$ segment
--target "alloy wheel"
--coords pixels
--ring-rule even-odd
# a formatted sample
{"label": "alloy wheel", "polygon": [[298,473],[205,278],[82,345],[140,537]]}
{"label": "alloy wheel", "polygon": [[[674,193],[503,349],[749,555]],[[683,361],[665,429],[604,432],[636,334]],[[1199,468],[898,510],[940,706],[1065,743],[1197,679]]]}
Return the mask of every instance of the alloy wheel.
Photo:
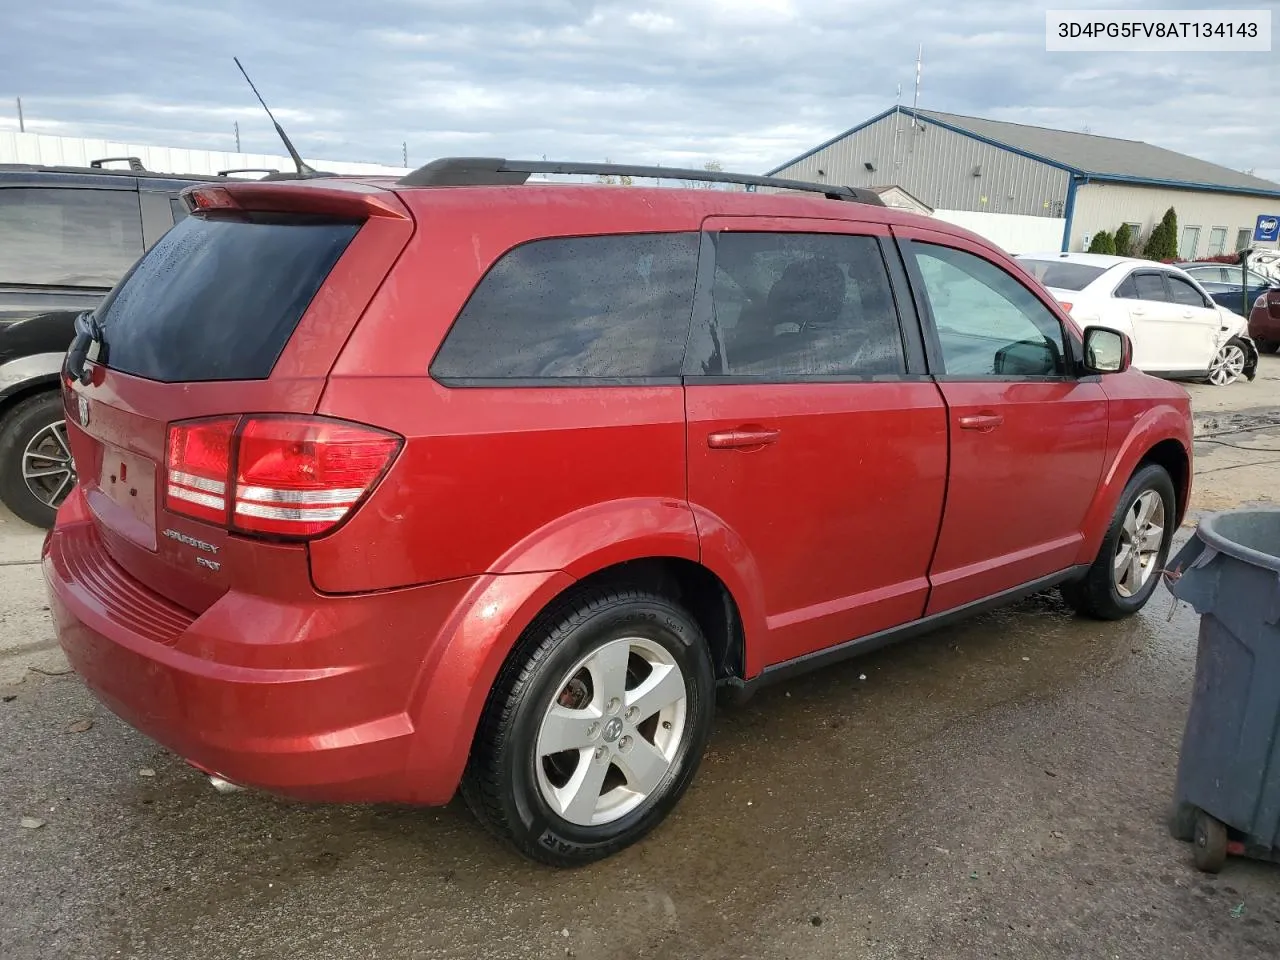
{"label": "alloy wheel", "polygon": [[57,508],[76,483],[75,466],[69,445],[65,420],[59,420],[42,427],[26,445],[22,457],[22,472],[27,488],[34,497],[47,506]]}
{"label": "alloy wheel", "polygon": [[1126,513],[1117,543],[1113,566],[1113,578],[1116,589],[1120,596],[1127,599],[1137,595],[1153,576],[1165,534],[1165,508],[1163,499],[1156,490],[1146,490],[1137,497]]}
{"label": "alloy wheel", "polygon": [[640,807],[660,788],[675,760],[686,734],[687,694],[685,677],[671,653],[660,644],[647,638],[629,637],[609,641],[580,659],[562,678],[550,703],[546,706],[535,744],[536,781],[543,799],[562,819],[579,826],[596,826],[613,822]]}
{"label": "alloy wheel", "polygon": [[1245,364],[1245,351],[1236,343],[1227,343],[1222,348],[1212,362],[1209,374],[1209,379],[1212,384],[1218,386],[1223,386],[1233,383],[1242,375]]}

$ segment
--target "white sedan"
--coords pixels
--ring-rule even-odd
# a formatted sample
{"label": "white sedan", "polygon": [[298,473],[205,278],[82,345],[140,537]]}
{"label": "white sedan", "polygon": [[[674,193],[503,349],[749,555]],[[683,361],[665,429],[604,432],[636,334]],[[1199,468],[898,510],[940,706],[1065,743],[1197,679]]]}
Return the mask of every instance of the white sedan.
{"label": "white sedan", "polygon": [[1247,333],[1247,319],[1216,304],[1195,280],[1179,268],[1153,261],[1085,253],[1018,254],[1019,263],[1047,288],[1081,326],[1098,325],[1128,333],[1133,340],[1133,365],[1146,373],[1172,379],[1202,379],[1216,385],[1226,385],[1243,376],[1254,379],[1259,353]]}

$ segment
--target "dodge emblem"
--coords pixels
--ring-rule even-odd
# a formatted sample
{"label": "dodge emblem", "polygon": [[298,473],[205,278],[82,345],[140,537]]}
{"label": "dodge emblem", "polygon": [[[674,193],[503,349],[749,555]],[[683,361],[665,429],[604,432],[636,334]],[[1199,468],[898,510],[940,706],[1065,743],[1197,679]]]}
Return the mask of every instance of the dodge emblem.
{"label": "dodge emblem", "polygon": [[81,427],[88,427],[90,418],[89,409],[89,403],[86,397],[82,395],[78,395],[77,399],[78,405],[78,413],[79,423]]}

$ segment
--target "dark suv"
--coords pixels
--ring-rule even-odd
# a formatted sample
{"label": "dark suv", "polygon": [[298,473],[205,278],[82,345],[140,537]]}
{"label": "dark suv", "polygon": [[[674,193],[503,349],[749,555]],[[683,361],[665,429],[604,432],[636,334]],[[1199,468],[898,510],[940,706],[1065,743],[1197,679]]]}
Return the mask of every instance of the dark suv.
{"label": "dark suv", "polygon": [[195,181],[217,178],[177,177],[148,172],[134,158],[120,158],[130,163],[128,169],[107,169],[105,159],[88,168],[62,168],[0,164],[0,500],[22,519],[40,526],[51,526],[57,506],[74,485],[75,477],[58,394],[58,372],[73,335],[74,317],[95,307],[138,258],[187,212],[177,194]]}
{"label": "dark suv", "polygon": [[[1187,503],[1192,473],[1190,403],[1184,388],[1132,370],[1129,338],[1099,326],[1081,330],[1033,277],[994,245],[952,225],[884,207],[873,193],[828,185],[799,185],[811,194],[522,184],[534,172],[655,176],[632,168],[465,159],[436,162],[397,181],[326,179],[191,187],[184,195],[192,214],[172,229],[84,323],[67,357],[64,402],[80,476],[44,546],[44,569],[61,644],[84,681],[113,712],[220,779],[304,799],[444,804],[460,789],[476,814],[527,855],[562,865],[600,858],[634,841],[669,812],[693,776],[711,728],[716,686],[737,690],[855,654],[1053,586],[1086,615],[1113,620],[1136,613],[1151,598]],[[658,176],[720,179],[732,175],[663,170]]]}

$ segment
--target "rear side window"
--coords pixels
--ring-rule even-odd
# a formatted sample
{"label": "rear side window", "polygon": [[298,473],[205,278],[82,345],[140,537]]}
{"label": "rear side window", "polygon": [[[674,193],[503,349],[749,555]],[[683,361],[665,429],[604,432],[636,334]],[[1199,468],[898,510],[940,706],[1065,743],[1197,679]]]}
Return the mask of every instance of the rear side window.
{"label": "rear side window", "polygon": [[1136,284],[1133,275],[1129,275],[1122,283],[1118,285],[1113,294],[1113,297],[1125,299],[1138,299]]}
{"label": "rear side window", "polygon": [[442,380],[594,380],[679,377],[689,327],[696,270],[698,237],[696,233],[615,235],[548,239],[527,243],[508,252],[487,273],[459,315],[430,368],[432,376]]}
{"label": "rear side window", "polygon": [[138,194],[134,191],[116,190],[21,188],[0,188],[0,283],[111,288],[144,251]]}
{"label": "rear side window", "polygon": [[288,219],[230,220],[187,217],[165,234],[96,311],[104,326],[104,351],[100,356],[108,367],[122,372],[164,382],[256,379],[266,378],[318,289],[359,229],[357,224]]}
{"label": "rear side window", "polygon": [[1041,282],[1044,286],[1065,290],[1078,291],[1082,290],[1105,272],[1105,268],[1064,261],[1054,261],[1019,258],[1019,263]]}
{"label": "rear side window", "polygon": [[1141,273],[1134,276],[1136,299],[1151,301],[1164,302],[1168,299],[1166,293],[1163,280],[1159,273]]}
{"label": "rear side window", "polygon": [[770,379],[811,379],[902,374],[906,372],[902,339],[888,275],[877,240],[869,236],[758,232],[722,233],[716,237],[715,273],[712,288],[712,340],[719,349],[700,368],[689,373]]}

